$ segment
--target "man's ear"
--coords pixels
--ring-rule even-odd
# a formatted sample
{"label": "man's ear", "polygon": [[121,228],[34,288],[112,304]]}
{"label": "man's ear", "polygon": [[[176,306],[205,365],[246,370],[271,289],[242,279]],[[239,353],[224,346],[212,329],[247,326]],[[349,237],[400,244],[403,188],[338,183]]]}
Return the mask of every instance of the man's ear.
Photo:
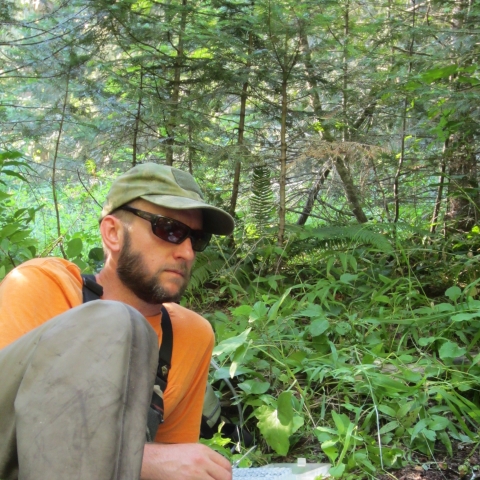
{"label": "man's ear", "polygon": [[121,251],[123,245],[124,237],[124,226],[119,219],[112,215],[107,215],[102,221],[100,225],[100,230],[103,242],[108,251],[112,253],[117,253]]}

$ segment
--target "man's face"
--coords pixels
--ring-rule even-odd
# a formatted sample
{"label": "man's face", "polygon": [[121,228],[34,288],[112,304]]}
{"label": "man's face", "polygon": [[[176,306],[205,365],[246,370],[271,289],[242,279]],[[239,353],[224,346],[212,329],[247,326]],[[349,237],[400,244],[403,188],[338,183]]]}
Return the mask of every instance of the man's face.
{"label": "man's face", "polygon": [[[130,222],[124,229],[124,243],[117,262],[117,274],[120,281],[140,299],[149,304],[159,304],[172,301],[179,301],[188,285],[195,255],[189,238],[177,245],[164,241],[153,234],[150,222],[127,213],[127,215],[132,215]],[[180,221],[194,229],[202,229],[202,219],[201,212],[196,210],[180,211],[156,206],[148,202],[141,200],[131,204],[137,208],[151,213],[163,215]]]}

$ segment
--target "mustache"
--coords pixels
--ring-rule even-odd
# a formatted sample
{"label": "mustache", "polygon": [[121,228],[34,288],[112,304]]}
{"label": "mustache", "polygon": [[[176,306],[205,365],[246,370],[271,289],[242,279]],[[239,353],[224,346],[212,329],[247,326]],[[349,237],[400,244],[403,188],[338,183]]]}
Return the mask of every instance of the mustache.
{"label": "mustache", "polygon": [[190,269],[185,261],[181,261],[178,263],[174,264],[170,264],[164,265],[158,269],[158,273],[163,272],[161,271],[171,270],[179,272],[187,278],[190,274],[191,268]]}

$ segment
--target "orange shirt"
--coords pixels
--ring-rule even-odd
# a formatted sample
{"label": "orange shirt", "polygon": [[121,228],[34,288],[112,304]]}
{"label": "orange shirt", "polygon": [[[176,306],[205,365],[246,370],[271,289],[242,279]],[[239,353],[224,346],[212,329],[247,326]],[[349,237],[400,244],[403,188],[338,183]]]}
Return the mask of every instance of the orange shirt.
{"label": "orange shirt", "polygon": [[[210,325],[204,318],[193,312],[174,303],[165,303],[171,318],[174,342],[172,356],[172,367],[169,373],[168,384],[164,397],[165,413],[165,421],[160,427],[155,441],[163,443],[186,443],[198,441],[205,389],[214,341],[213,331]],[[21,336],[59,314],[82,303],[82,282],[80,270],[75,264],[59,258],[41,258],[28,261],[11,271],[0,285],[0,349],[11,343]],[[146,318],[158,335],[160,345],[162,336],[160,315]]]}

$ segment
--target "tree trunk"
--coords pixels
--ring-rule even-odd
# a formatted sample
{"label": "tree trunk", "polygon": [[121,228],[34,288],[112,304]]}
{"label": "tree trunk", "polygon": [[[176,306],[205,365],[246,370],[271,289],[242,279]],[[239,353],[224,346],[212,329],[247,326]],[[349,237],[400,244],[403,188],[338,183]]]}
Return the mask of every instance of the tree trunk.
{"label": "tree trunk", "polygon": [[280,166],[279,191],[279,220],[278,243],[279,247],[283,246],[285,233],[286,209],[286,177],[287,147],[286,138],[288,97],[287,86],[287,75],[285,71],[284,73],[281,90],[282,94],[281,104],[282,102],[281,119],[281,143]]}
{"label": "tree trunk", "polygon": [[439,185],[437,190],[437,194],[433,212],[432,217],[430,229],[430,233],[435,234],[440,212],[441,204],[443,196],[443,192],[445,184],[446,163],[447,163],[446,157],[446,153],[448,148],[448,138],[444,143],[443,156],[442,154],[441,169],[439,179]]}
{"label": "tree trunk", "polygon": [[[336,168],[344,187],[348,201],[352,209],[354,215],[360,223],[365,223],[368,221],[366,216],[363,211],[353,180],[341,157],[336,157],[334,161]],[[322,115],[322,108],[320,98],[318,94],[318,82],[316,81],[310,49],[307,38],[303,30],[304,29],[300,29],[300,41],[304,54],[307,79],[310,88],[314,113],[319,122]],[[344,15],[344,35],[343,80],[342,103],[343,113],[346,121],[348,96],[347,91],[348,84],[347,45],[349,30],[349,13],[348,4]],[[314,201],[318,192],[329,173],[328,173],[324,174],[324,178],[320,177],[312,187],[304,209],[297,221],[297,225],[304,225],[312,210]],[[325,141],[335,143],[335,136],[322,124],[322,136]],[[371,114],[375,104],[368,106],[365,112],[365,117]],[[343,141],[348,135],[348,130],[346,125],[343,130]],[[361,119],[355,127],[360,126],[363,121]],[[313,198],[312,195],[318,187],[318,189]]]}
{"label": "tree trunk", "polygon": [[184,58],[184,35],[186,27],[187,9],[187,0],[182,0],[183,9],[182,10],[180,28],[176,50],[176,56],[174,64],[174,75],[172,92],[171,97],[171,110],[167,127],[167,133],[168,137],[166,141],[166,164],[172,166],[174,159],[174,150],[177,122],[178,122],[177,117],[179,107],[180,91],[181,75]]}
{"label": "tree trunk", "polygon": [[140,72],[140,82],[138,100],[136,117],[135,118],[135,122],[133,135],[132,150],[132,167],[136,166],[137,162],[138,137],[139,131],[139,127],[141,115],[142,100],[143,78],[143,70],[141,67]]}
{"label": "tree trunk", "polygon": [[[400,155],[394,179],[393,187],[394,199],[394,207],[395,211],[394,218],[394,223],[398,222],[400,215],[399,179],[405,159],[405,144],[406,136],[407,114],[409,100],[407,96],[405,96],[403,104],[402,115],[402,123],[401,142]],[[412,0],[413,7],[412,10],[412,31],[415,27],[416,17],[416,0]],[[415,40],[413,32],[412,35],[409,47],[409,56],[412,57],[414,44]],[[410,59],[408,67],[408,73],[410,74],[412,67],[412,62]]]}
{"label": "tree trunk", "polygon": [[352,177],[348,168],[345,164],[346,157],[337,156],[335,159],[335,163],[336,169],[343,183],[347,199],[349,203],[353,213],[359,223],[367,223],[368,220],[361,206]]}
{"label": "tree trunk", "polygon": [[67,258],[63,245],[60,216],[56,188],[56,166],[58,157],[60,142],[63,130],[63,126],[66,114],[66,107],[68,102],[70,79],[71,71],[69,70],[67,75],[66,82],[65,93],[63,101],[62,110],[58,133],[56,141],[53,161],[52,166],[52,175],[51,180],[53,200],[56,216],[56,220],[58,240],[58,244],[63,257]]}
{"label": "tree trunk", "polygon": [[305,206],[296,223],[298,225],[304,225],[311,214],[315,200],[319,192],[325,181],[328,177],[330,173],[330,169],[326,169],[318,175],[316,180],[310,190]]}
{"label": "tree trunk", "polygon": [[[247,79],[242,88],[239,120],[237,146],[238,145],[243,153],[244,150],[244,133],[245,129],[246,107],[248,94],[249,83]],[[239,191],[240,178],[242,161],[240,151],[235,163],[234,176],[232,186],[232,193],[229,212],[233,217],[235,214],[236,207]],[[250,57],[252,46],[253,37],[251,31],[249,34],[249,39],[248,58],[246,66],[248,72],[251,66]]]}

